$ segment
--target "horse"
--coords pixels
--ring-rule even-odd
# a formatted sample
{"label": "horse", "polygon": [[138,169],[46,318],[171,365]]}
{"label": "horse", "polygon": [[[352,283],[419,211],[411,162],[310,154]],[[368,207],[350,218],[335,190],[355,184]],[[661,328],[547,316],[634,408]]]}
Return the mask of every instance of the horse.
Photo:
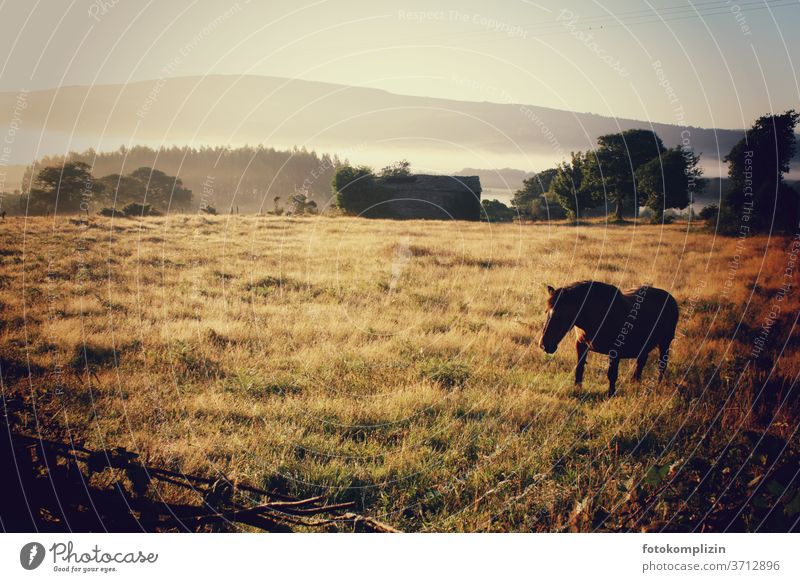
{"label": "horse", "polygon": [[614,396],[620,359],[636,358],[636,367],[633,376],[634,381],[639,382],[649,354],[656,346],[659,351],[659,384],[662,380],[668,363],[670,345],[674,337],[679,315],[678,304],[670,292],[647,285],[623,291],[612,285],[595,281],[581,281],[558,289],[548,286],[549,297],[547,301],[546,320],[538,346],[549,354],[554,353],[561,341],[572,327],[576,328],[577,365],[575,369],[575,386],[581,387],[588,354],[591,351],[609,356],[608,378],[609,382],[608,396]]}

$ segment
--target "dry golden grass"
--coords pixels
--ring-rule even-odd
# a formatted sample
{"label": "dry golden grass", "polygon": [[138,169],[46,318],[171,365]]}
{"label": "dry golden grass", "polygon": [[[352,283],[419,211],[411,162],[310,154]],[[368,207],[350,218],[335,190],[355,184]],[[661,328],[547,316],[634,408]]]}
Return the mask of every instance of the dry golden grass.
{"label": "dry golden grass", "polygon": [[[692,523],[656,488],[665,480],[683,480],[690,459],[739,441],[748,430],[766,431],[795,447],[797,422],[794,382],[800,370],[794,323],[798,313],[797,270],[784,280],[791,240],[753,236],[741,242],[676,225],[497,225],[417,221],[401,222],[340,218],[175,216],[143,220],[92,218],[89,225],[67,218],[8,218],[0,229],[0,308],[4,396],[17,393],[40,405],[37,431],[56,426],[90,448],[125,446],[140,453],[148,462],[188,472],[217,474],[298,494],[326,492],[339,499],[356,500],[365,512],[407,530],[463,531],[636,529]],[[627,287],[647,282],[673,292],[682,310],[666,383],[655,387],[655,356],[648,365],[642,386],[631,383],[629,362],[622,367],[618,398],[606,399],[605,359],[591,354],[582,392],[573,388],[574,347],[569,335],[553,357],[537,349],[547,283],[558,286],[588,277]],[[781,308],[760,358],[751,357],[753,344],[772,304]],[[698,497],[693,513],[716,510],[717,499]],[[787,280],[793,286],[779,303],[778,291]],[[724,467],[711,465],[725,485]]]}

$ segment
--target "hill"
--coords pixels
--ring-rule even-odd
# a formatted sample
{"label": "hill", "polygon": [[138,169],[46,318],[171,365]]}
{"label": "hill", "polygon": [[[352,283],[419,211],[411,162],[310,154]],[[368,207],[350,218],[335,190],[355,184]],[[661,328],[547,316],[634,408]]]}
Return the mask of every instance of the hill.
{"label": "hill", "polygon": [[[275,77],[210,75],[203,77],[182,77],[116,85],[70,86],[26,93],[22,127],[17,133],[11,163],[28,163],[38,155],[91,148],[108,151],[125,144],[180,146],[265,144],[283,150],[296,146],[332,152],[378,166],[400,158],[410,158],[419,172],[446,173],[457,167],[517,167],[532,171],[552,166],[571,151],[592,148],[598,135],[633,128],[653,128],[669,147],[687,139],[696,152],[701,152],[709,176],[724,174],[718,162],[742,136],[742,131],[689,127],[546,108],[528,104],[474,102],[394,94],[383,90]],[[20,94],[0,92],[0,124],[11,123]]]}

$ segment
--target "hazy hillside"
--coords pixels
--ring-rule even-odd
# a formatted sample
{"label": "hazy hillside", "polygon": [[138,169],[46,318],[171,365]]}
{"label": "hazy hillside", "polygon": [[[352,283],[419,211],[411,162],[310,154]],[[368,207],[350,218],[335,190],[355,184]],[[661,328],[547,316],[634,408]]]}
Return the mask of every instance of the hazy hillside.
{"label": "hazy hillside", "polygon": [[[278,148],[306,146],[377,166],[399,158],[408,158],[418,171],[448,172],[457,167],[514,167],[532,171],[548,168],[572,150],[592,148],[598,135],[636,127],[649,127],[646,122],[525,105],[459,101],[392,94],[382,90],[261,76],[209,76],[176,78],[119,85],[73,86],[27,93],[10,163],[26,163],[38,156],[82,149],[115,150],[121,145],[225,145],[262,144]],[[742,131],[689,128],[666,124],[652,124],[667,145],[679,144],[686,129],[696,152],[702,152],[708,175],[725,173],[716,163],[742,135]],[[0,92],[0,124],[10,124],[21,95]]]}

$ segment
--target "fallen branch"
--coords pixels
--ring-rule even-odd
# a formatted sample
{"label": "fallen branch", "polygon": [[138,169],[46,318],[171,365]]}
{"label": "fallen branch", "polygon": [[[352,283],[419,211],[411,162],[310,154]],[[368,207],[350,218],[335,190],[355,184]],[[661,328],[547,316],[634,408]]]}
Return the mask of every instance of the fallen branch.
{"label": "fallen branch", "polygon": [[[292,531],[292,527],[316,528],[349,524],[356,530],[393,533],[398,530],[375,519],[352,512],[356,502],[327,503],[324,494],[298,500],[278,491],[269,491],[246,484],[232,482],[224,477],[216,479],[182,473],[144,465],[138,461],[139,455],[120,447],[103,451],[92,451],[74,443],[66,444],[15,433],[13,445],[36,450],[36,463],[46,470],[50,467],[46,457],[55,456],[66,458],[68,464],[84,464],[89,474],[102,472],[106,469],[123,471],[132,485],[132,496],[118,480],[116,488],[124,494],[124,512],[141,530],[149,531],[175,528],[189,532],[209,525],[213,530],[227,523],[237,522],[268,531]],[[188,489],[204,497],[201,505],[194,506],[155,500],[150,486],[153,481]],[[243,492],[251,493],[266,498],[267,502],[248,507],[236,502],[235,498]],[[306,519],[318,515],[321,519]],[[99,490],[92,495],[102,494]]]}

